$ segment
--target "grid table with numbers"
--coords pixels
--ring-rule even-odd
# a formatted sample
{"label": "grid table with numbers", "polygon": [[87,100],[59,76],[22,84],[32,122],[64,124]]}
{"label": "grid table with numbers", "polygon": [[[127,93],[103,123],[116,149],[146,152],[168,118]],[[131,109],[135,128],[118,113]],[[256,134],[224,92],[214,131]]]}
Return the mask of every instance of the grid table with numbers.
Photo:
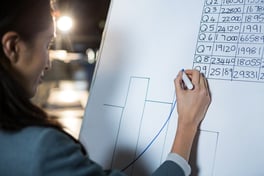
{"label": "grid table with numbers", "polygon": [[197,69],[204,73],[207,78],[212,79],[218,79],[236,81],[243,81],[264,82],[264,60],[263,56],[264,40],[264,0],[205,0],[204,6],[202,14],[197,42],[193,64],[193,68]]}

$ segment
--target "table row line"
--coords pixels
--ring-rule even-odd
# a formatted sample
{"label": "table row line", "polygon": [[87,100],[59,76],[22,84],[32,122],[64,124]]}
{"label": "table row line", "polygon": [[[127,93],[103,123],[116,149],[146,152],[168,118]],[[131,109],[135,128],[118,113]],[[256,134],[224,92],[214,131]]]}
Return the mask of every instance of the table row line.
{"label": "table row line", "polygon": [[246,81],[263,82],[264,84],[264,68],[241,67],[233,66],[218,66],[220,65],[194,63],[193,68],[194,69],[198,70],[204,74],[207,78],[215,79],[228,80]]}

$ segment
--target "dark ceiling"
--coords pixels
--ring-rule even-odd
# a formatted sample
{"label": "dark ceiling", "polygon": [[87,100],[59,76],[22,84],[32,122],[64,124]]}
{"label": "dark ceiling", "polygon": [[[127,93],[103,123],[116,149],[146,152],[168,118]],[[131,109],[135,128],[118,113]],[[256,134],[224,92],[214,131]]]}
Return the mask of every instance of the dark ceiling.
{"label": "dark ceiling", "polygon": [[105,21],[107,16],[110,0],[57,0],[57,8],[59,9],[60,15],[66,14],[71,16],[74,20],[74,25],[72,30],[68,33],[60,34],[61,45],[54,49],[65,49],[71,52],[85,52],[87,48],[91,48],[95,49],[99,48],[101,37],[104,27]]}

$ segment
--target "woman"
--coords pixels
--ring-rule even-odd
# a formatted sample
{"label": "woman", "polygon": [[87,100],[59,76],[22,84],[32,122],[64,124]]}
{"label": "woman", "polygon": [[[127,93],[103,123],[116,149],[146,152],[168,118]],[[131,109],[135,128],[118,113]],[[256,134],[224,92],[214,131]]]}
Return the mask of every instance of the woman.
{"label": "woman", "polygon": [[[50,119],[45,112],[30,102],[30,98],[34,95],[38,86],[42,81],[44,74],[50,67],[49,54],[49,45],[54,35],[54,23],[49,0],[6,0],[1,4],[0,17],[0,37],[1,41],[0,56],[0,97],[1,101],[0,106],[0,138],[1,142],[0,149],[0,175],[17,176],[39,176],[44,175],[53,176],[75,176],[104,175],[119,176],[124,174],[116,170],[107,171],[103,171],[101,167],[90,159],[80,143],[63,131],[60,124]],[[177,131],[171,152],[168,156],[168,159],[152,174],[156,176],[175,175],[189,175],[190,171],[188,161],[193,140],[199,125],[204,117],[210,102],[210,96],[206,80],[198,71],[188,70],[186,72],[192,80],[194,86],[194,90],[185,90],[182,85],[181,71],[175,80],[175,84],[177,97],[177,107],[179,116]]]}

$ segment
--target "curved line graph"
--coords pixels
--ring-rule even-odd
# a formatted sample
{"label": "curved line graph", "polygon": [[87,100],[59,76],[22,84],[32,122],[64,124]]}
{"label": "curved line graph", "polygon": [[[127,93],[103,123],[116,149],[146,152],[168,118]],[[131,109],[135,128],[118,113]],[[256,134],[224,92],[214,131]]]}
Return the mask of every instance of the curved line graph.
{"label": "curved line graph", "polygon": [[[115,141],[112,148],[113,152],[111,162],[109,163],[110,168],[117,168],[128,173],[136,171],[137,172],[139,168],[134,168],[134,165],[140,158],[145,159],[145,155],[149,150],[155,141],[160,142],[164,140],[158,140],[159,137],[169,123],[175,108],[176,104],[175,95],[173,91],[172,94],[173,98],[169,101],[149,100],[147,99],[149,92],[150,78],[144,77],[131,76],[129,82],[125,100],[123,105],[118,105],[110,103],[104,104],[104,106],[119,109],[120,113],[120,116],[115,118],[115,122],[118,127],[115,137]],[[145,133],[143,129],[149,127],[148,123],[152,121],[153,117],[156,118],[155,123],[151,131]],[[152,106],[156,103],[158,110],[154,106],[154,111],[158,113],[154,115],[152,110],[145,106],[148,101]],[[161,157],[163,156],[163,147],[161,147],[161,153],[157,154]],[[130,147],[131,151],[126,151],[123,155],[123,151],[128,149]],[[159,109],[159,104],[166,105]],[[143,135],[148,138],[147,142],[145,137],[139,137]],[[126,136],[130,136],[128,141]],[[133,169],[130,172],[129,169]]]}
{"label": "curved line graph", "polygon": [[122,169],[120,170],[123,171],[124,171],[134,164],[151,146],[156,139],[157,139],[160,134],[164,129],[168,123],[171,118],[171,116],[175,108],[176,104],[176,100],[175,100],[172,106],[171,110],[167,119],[159,131],[154,137],[151,141],[141,153],[132,161],[126,166]]}
{"label": "curved line graph", "polygon": [[[106,114],[111,117],[107,123],[112,122],[114,128],[110,130],[109,136],[107,144],[107,149],[110,154],[106,164],[105,168],[115,168],[120,170],[131,176],[142,175],[148,175],[157,167],[158,167],[165,158],[170,149],[167,144],[171,143],[167,139],[173,137],[171,135],[175,127],[171,122],[177,119],[172,119],[177,102],[175,95],[171,95],[171,99],[167,101],[161,101],[152,96],[149,89],[152,84],[150,84],[150,78],[144,77],[138,77],[132,76],[130,79],[127,91],[122,101],[118,103],[106,103],[102,105],[107,107],[105,113]],[[196,150],[199,156],[202,155],[204,159],[199,163],[206,173],[213,173],[214,169],[214,163],[216,155],[216,149],[218,142],[218,132],[210,131],[205,131],[205,129],[200,131],[199,142],[197,140]],[[146,166],[148,161],[152,161],[150,167]],[[195,156],[193,159],[193,163],[197,162]],[[208,161],[213,164],[209,165],[208,166]],[[208,149],[208,144],[211,146]]]}

